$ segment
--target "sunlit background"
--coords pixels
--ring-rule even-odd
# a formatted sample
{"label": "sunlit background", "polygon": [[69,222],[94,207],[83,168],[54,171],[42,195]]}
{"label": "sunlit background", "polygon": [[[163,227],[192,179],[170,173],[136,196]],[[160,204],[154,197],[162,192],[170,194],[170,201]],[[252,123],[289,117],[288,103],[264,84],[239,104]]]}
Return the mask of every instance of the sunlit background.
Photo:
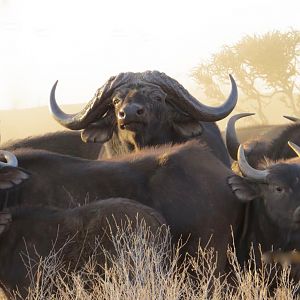
{"label": "sunlit background", "polygon": [[[48,106],[50,90],[55,81],[59,80],[56,96],[59,104],[77,104],[63,108],[68,112],[77,112],[94,94],[96,90],[111,76],[121,72],[132,71],[159,70],[178,80],[182,84],[195,96],[205,103],[215,105],[203,93],[203,89],[191,76],[193,69],[210,58],[212,54],[221,50],[223,46],[235,44],[247,35],[262,34],[273,31],[300,30],[300,1],[290,0],[283,1],[275,0],[237,0],[219,1],[215,0],[203,1],[198,0],[176,1],[162,0],[158,1],[130,0],[125,1],[79,0],[0,0],[0,126],[1,142],[13,138],[18,138],[63,129],[53,120],[48,111]],[[285,122],[281,116],[282,112],[272,115],[271,122]],[[223,127],[227,120],[218,123]],[[239,124],[247,121],[242,120]]]}
{"label": "sunlit background", "polygon": [[112,75],[126,71],[160,70],[177,79],[195,95],[198,88],[190,76],[191,70],[212,53],[218,51],[222,45],[234,43],[247,34],[262,33],[276,29],[283,30],[300,28],[300,2],[294,0],[278,1],[271,0],[223,1],[210,0],[206,1],[143,1],[139,0],[111,1],[21,0],[0,0],[0,109],[5,109],[43,106],[48,104],[50,88],[56,79],[60,80],[56,95],[60,104],[86,102],[103,83]]}

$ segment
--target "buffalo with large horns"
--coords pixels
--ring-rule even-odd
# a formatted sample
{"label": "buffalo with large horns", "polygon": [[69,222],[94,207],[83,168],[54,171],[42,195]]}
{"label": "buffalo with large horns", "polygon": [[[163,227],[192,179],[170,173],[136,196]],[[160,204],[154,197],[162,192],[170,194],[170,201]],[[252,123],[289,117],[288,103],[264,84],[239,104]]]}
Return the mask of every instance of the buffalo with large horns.
{"label": "buffalo with large horns", "polygon": [[87,142],[98,142],[105,143],[105,156],[110,157],[118,154],[131,152],[144,147],[170,143],[181,143],[193,138],[199,138],[209,146],[217,157],[229,166],[229,158],[218,127],[214,122],[225,118],[234,108],[237,102],[237,89],[234,79],[230,76],[232,87],[230,95],[226,101],[218,107],[210,107],[201,103],[196,99],[181,85],[175,80],[163,73],[156,71],[147,71],[142,73],[122,73],[109,79],[102,87],[98,89],[95,95],[79,113],[73,114],[65,114],[58,106],[55,98],[56,82],[52,89],[50,99],[50,108],[53,116],[64,127],[74,130],[82,130],[82,139]]}

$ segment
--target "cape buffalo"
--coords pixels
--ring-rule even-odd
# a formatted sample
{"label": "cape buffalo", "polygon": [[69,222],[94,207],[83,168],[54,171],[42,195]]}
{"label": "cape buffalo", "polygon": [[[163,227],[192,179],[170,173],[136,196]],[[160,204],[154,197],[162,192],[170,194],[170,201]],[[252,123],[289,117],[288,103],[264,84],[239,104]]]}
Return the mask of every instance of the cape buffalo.
{"label": "cape buffalo", "polygon": [[257,264],[260,260],[259,245],[261,245],[261,251],[264,252],[275,250],[289,251],[300,247],[300,201],[300,148],[293,143],[289,143],[292,148],[296,153],[298,157],[286,160],[264,162],[263,166],[258,170],[251,167],[247,161],[242,144],[239,148],[238,155],[238,160],[239,166],[244,178],[236,175],[229,178],[228,182],[237,198],[248,204],[247,212],[244,225],[243,234],[239,244],[238,253],[241,261],[246,261],[251,245],[253,245],[256,252]]}
{"label": "cape buffalo", "polygon": [[[244,127],[242,127],[238,128],[237,134],[239,142],[242,144],[250,140],[271,140],[279,136],[279,134],[288,126],[285,124],[270,124],[266,125],[251,125]],[[226,140],[226,130],[221,132],[221,133],[223,140]]]}
{"label": "cape buffalo", "polygon": [[218,265],[218,271],[224,271],[227,258],[226,254],[227,246],[231,241],[231,234],[230,225],[232,225],[233,233],[238,234],[238,227],[241,222],[243,205],[234,197],[226,181],[227,177],[233,175],[232,171],[213,155],[208,147],[196,141],[190,141],[184,144],[151,148],[121,157],[116,157],[110,160],[94,161],[37,150],[18,149],[14,152],[19,161],[19,165],[30,172],[31,178],[24,183],[18,198],[14,195],[7,200],[10,205],[18,203],[22,205],[51,205],[63,208],[84,204],[85,202],[114,197],[123,197],[135,200],[156,210],[164,216],[175,240],[182,238],[187,241],[182,251],[194,255],[198,248],[199,237],[203,246],[210,240],[210,245],[215,247],[219,254]]}
{"label": "cape buffalo", "polygon": [[[0,281],[4,290],[8,294],[13,290],[18,289],[21,295],[25,297],[31,282],[37,280],[36,275],[37,265],[34,260],[54,253],[61,258],[63,263],[71,271],[82,268],[93,255],[99,266],[104,266],[105,260],[102,247],[113,255],[114,247],[110,237],[117,232],[117,227],[132,222],[132,229],[140,225],[142,220],[153,234],[164,234],[160,227],[166,223],[163,217],[156,211],[135,201],[121,198],[103,200],[78,208],[63,210],[48,207],[20,207],[0,212]],[[24,263],[28,263],[30,257],[32,268],[30,274]],[[96,241],[102,246],[95,249]],[[103,272],[99,267],[99,272]]]}
{"label": "cape buffalo", "polygon": [[8,151],[12,151],[21,148],[26,148],[41,149],[59,153],[69,155],[90,159],[97,159],[102,146],[102,144],[98,143],[92,144],[94,143],[85,144],[81,141],[80,132],[74,131],[59,131],[61,132],[48,133],[44,135],[35,136],[31,136],[27,138],[18,140],[11,140],[7,142],[2,144],[0,148]]}
{"label": "cape buffalo", "polygon": [[[300,145],[299,123],[288,126],[286,125],[274,126],[274,130],[271,130],[269,135],[265,134],[258,138],[252,139],[243,143],[244,148],[249,164],[254,167],[258,167],[261,161],[267,158],[268,159],[275,160],[291,158],[296,156],[295,152],[288,146],[288,140]],[[238,138],[235,129],[235,122],[239,119],[247,116],[254,115],[251,113],[241,113],[243,114],[238,114],[231,117],[228,122],[226,132],[226,144],[230,155],[235,161],[237,158],[237,152],[238,148],[241,143]],[[234,164],[234,168],[238,173],[238,167],[236,163]],[[295,121],[295,118],[284,116],[289,119]]]}
{"label": "cape buffalo", "polygon": [[56,82],[51,91],[50,104],[51,113],[58,122],[65,127],[74,130],[84,129],[82,133],[82,139],[86,142],[98,142],[105,143],[105,158],[134,151],[149,146],[153,146],[170,143],[182,143],[190,139],[198,138],[209,146],[217,157],[227,165],[230,165],[229,157],[218,127],[214,122],[225,118],[235,107],[237,100],[237,89],[234,79],[230,76],[232,87],[230,95],[226,101],[218,107],[209,107],[201,103],[196,99],[181,85],[175,80],[163,73],[156,71],[148,71],[141,73],[122,73],[109,79],[102,87],[98,89],[95,95],[78,114],[65,114],[58,106],[55,98]]}

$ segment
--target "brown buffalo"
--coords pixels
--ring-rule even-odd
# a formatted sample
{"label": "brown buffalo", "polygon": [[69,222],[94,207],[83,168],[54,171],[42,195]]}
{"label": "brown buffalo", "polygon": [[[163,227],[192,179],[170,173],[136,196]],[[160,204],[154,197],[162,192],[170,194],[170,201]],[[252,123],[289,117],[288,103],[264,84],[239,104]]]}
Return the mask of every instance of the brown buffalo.
{"label": "brown buffalo", "polygon": [[58,122],[65,127],[74,130],[84,129],[82,133],[83,140],[87,142],[99,142],[104,143],[104,151],[105,157],[109,157],[138,150],[145,147],[171,143],[182,143],[188,140],[196,138],[206,143],[220,160],[229,165],[229,158],[218,127],[214,122],[225,118],[234,108],[237,102],[237,89],[234,79],[230,76],[232,87],[231,94],[225,102],[218,107],[210,107],[201,103],[196,99],[181,85],[175,80],[163,73],[156,71],[148,71],[141,73],[122,73],[109,79],[102,87],[98,89],[95,95],[78,114],[65,114],[58,106],[55,98],[56,82],[51,91],[50,102],[51,113]]}
{"label": "brown buffalo", "polygon": [[[36,280],[36,265],[33,260],[55,253],[61,257],[63,263],[71,272],[82,268],[92,255],[100,266],[104,266],[105,258],[103,252],[103,248],[113,254],[114,248],[111,238],[117,231],[117,226],[131,222],[133,230],[143,220],[154,234],[164,234],[164,229],[160,232],[160,227],[166,223],[164,219],[157,211],[132,200],[120,198],[99,201],[79,208],[60,210],[56,208],[38,207],[30,207],[12,208],[7,211],[0,212],[0,280],[3,288],[8,295],[12,290],[18,289],[21,295],[25,296],[32,280]],[[32,278],[28,274],[28,270],[23,262],[28,263],[28,256],[32,261]],[[96,238],[101,247],[95,251]]]}

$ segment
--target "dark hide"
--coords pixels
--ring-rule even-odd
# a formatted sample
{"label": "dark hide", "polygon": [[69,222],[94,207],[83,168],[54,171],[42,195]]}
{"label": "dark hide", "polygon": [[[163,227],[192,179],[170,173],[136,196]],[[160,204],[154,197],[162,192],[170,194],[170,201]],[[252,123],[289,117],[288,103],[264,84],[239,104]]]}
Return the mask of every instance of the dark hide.
{"label": "dark hide", "polygon": [[[171,129],[168,136],[155,137],[153,140],[149,141],[149,144],[142,147],[137,146],[133,143],[128,142],[121,138],[119,136],[117,131],[114,131],[109,141],[108,141],[103,145],[104,151],[100,153],[98,159],[105,158],[111,158],[115,156],[122,155],[132,152],[137,151],[141,148],[148,146],[153,146],[167,144],[173,144],[184,143],[192,138],[178,134],[175,130]],[[205,141],[205,142],[212,151],[215,156],[227,166],[230,166],[230,161],[227,150],[223,141],[221,135],[220,131],[218,127],[215,123],[204,122],[198,123],[197,128],[201,128],[201,136],[193,138],[201,142]],[[165,132],[157,131],[161,134],[165,134]]]}
{"label": "dark hide", "polygon": [[[227,180],[237,198],[246,203],[248,202],[248,214],[247,218],[248,222],[245,226],[246,231],[242,240],[236,243],[239,245],[238,253],[241,264],[247,261],[251,244],[253,243],[257,261],[257,265],[260,265],[260,256],[259,245],[261,245],[262,253],[274,250],[291,251],[289,250],[300,249],[300,205],[299,201],[300,197],[300,158],[295,158],[286,161],[274,163],[270,162],[260,168],[269,170],[269,174],[266,178],[266,182],[262,183],[252,182],[247,179],[236,176],[231,177]],[[297,276],[296,280],[300,280]]]}
{"label": "dark hide", "polygon": [[[104,200],[87,205],[79,208],[63,210],[51,208],[39,208],[33,207],[13,209],[9,211],[0,213],[0,280],[7,293],[12,290],[18,288],[22,296],[26,296],[30,281],[27,271],[22,259],[28,264],[28,256],[33,260],[39,260],[39,256],[46,257],[52,250],[56,253],[62,249],[61,255],[64,265],[68,267],[70,271],[74,271],[83,267],[90,257],[93,255],[100,266],[104,266],[105,260],[103,252],[100,247],[95,250],[95,238],[99,241],[101,245],[112,254],[114,253],[114,248],[110,238],[112,233],[114,236],[117,230],[116,225],[127,224],[129,219],[132,223],[133,230],[143,219],[147,227],[150,227],[152,233],[159,234],[160,227],[166,223],[164,219],[159,213],[152,209],[137,202],[128,199],[118,198]],[[36,267],[32,260],[33,269],[32,271],[35,275]],[[99,266],[97,271],[102,272]],[[69,240],[65,247],[64,245]]]}
{"label": "dark hide", "polygon": [[288,141],[292,142],[296,144],[300,144],[300,124],[298,123],[287,126],[278,137],[272,140],[270,147],[268,150],[267,157],[273,160],[286,159],[296,157],[296,155],[294,151],[288,146]]}
{"label": "dark hide", "polygon": [[212,234],[213,235],[210,245],[215,247],[219,254],[218,265],[218,270],[225,271],[227,245],[231,242],[230,225],[236,235],[241,220],[243,207],[233,195],[225,179],[234,173],[218,160],[207,147],[195,141],[179,145],[148,149],[140,152],[106,161],[92,161],[41,151],[18,151],[14,153],[17,157],[20,165],[32,174],[31,179],[23,184],[21,205],[52,205],[64,208],[78,205],[101,198],[122,197],[133,199],[153,208],[160,212],[165,218],[170,226],[172,236],[178,239],[181,235],[184,240],[188,239],[183,251],[187,251],[193,255],[197,249],[199,238],[201,238],[202,245],[206,245]]}
{"label": "dark hide", "polygon": [[[242,144],[248,141],[253,140],[261,140],[270,141],[275,138],[279,136],[285,129],[287,125],[254,125],[256,126],[238,127],[237,132],[238,138],[240,142]],[[222,131],[222,137],[225,141],[225,133],[226,132]]]}
{"label": "dark hide", "polygon": [[97,159],[102,146],[101,144],[86,144],[82,141],[80,136],[80,132],[72,131],[62,131],[60,132],[48,133],[44,135],[36,136],[32,136],[24,139],[16,140],[12,140],[5,143],[1,145],[1,149],[12,151],[21,148],[27,148],[40,149],[58,153],[68,155],[89,159]]}
{"label": "dark hide", "polygon": [[201,122],[193,119],[185,113],[177,109],[173,106],[169,104],[168,97],[160,87],[151,85],[143,84],[131,85],[123,86],[115,91],[112,97],[112,105],[104,118],[97,121],[89,125],[83,130],[82,135],[83,140],[87,142],[98,142],[105,143],[105,147],[103,157],[107,158],[139,150],[146,147],[167,144],[174,144],[183,143],[192,139],[196,139],[207,144],[211,148],[213,153],[226,165],[230,167],[230,162],[229,157],[218,127],[214,122]]}
{"label": "dark hide", "polygon": [[[286,159],[296,157],[295,153],[288,145],[288,140],[296,144],[300,144],[300,124],[296,123],[291,125],[274,125],[272,130],[258,138],[247,141],[243,143],[243,140],[239,140],[243,145],[247,156],[247,160],[251,166],[255,168],[259,168],[265,160],[275,160]],[[236,173],[240,174],[239,169],[236,163],[233,163],[233,169]]]}
{"label": "dark hide", "polygon": [[10,206],[18,204],[20,199],[20,195],[22,187],[23,182],[29,178],[29,173],[25,170],[15,167],[8,166],[0,168],[0,211],[1,211],[8,206]]}

